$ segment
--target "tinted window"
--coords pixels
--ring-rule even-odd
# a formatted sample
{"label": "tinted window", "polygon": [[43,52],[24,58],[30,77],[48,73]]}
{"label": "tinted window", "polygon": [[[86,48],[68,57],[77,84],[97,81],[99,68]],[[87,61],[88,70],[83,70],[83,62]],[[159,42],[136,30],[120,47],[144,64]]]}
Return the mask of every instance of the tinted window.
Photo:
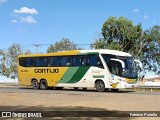
{"label": "tinted window", "polygon": [[20,58],[19,61],[19,65],[25,67],[27,67],[27,58]]}
{"label": "tinted window", "polygon": [[97,57],[99,56],[95,55],[90,55],[86,57],[87,61],[86,59],[86,65],[89,66],[97,66]]}
{"label": "tinted window", "polygon": [[48,66],[50,67],[51,66],[59,66],[60,64],[60,59],[59,58],[61,57],[47,57],[47,62],[48,60],[47,65]]}
{"label": "tinted window", "polygon": [[48,66],[48,62],[47,57],[37,57],[36,60],[36,65],[37,67],[41,67]]}
{"label": "tinted window", "polygon": [[53,66],[53,57],[48,57],[48,66]]}
{"label": "tinted window", "polygon": [[99,56],[96,57],[97,61],[96,59],[96,65],[97,67],[104,68],[104,67],[101,60]]}
{"label": "tinted window", "polygon": [[122,72],[122,68],[121,63],[120,63],[116,61],[112,61],[112,59],[110,63],[111,65],[110,64],[109,68],[111,72],[111,73],[116,75],[121,76]]}
{"label": "tinted window", "polygon": [[99,55],[82,55],[78,56],[74,56],[73,59],[73,66],[95,66],[103,68],[102,62],[101,61],[99,57]]}
{"label": "tinted window", "polygon": [[73,56],[73,66],[85,66],[86,64],[86,58],[87,57],[83,56],[79,55],[81,56]]}
{"label": "tinted window", "polygon": [[102,68],[103,66],[101,61],[99,57],[99,55],[77,55],[75,56],[61,56],[45,57],[35,57],[25,58],[21,58],[19,59],[19,63],[21,66],[28,67],[43,67],[51,66],[53,67],[60,66],[64,67],[62,66],[95,66],[100,67]]}
{"label": "tinted window", "polygon": [[67,58],[66,62],[67,60],[66,65],[68,66],[72,66],[72,57],[67,57],[66,60]]}
{"label": "tinted window", "polygon": [[36,59],[34,58],[28,58],[27,62],[29,67],[35,67],[36,65]]}
{"label": "tinted window", "polygon": [[60,66],[60,61],[59,57],[52,57],[52,66]]}
{"label": "tinted window", "polygon": [[79,62],[80,66],[85,66],[86,64],[86,57],[84,56],[80,56],[79,58]]}
{"label": "tinted window", "polygon": [[60,57],[60,66],[66,66],[67,61],[66,57]]}
{"label": "tinted window", "polygon": [[80,66],[80,61],[79,60],[80,56],[73,56],[72,60],[73,66]]}

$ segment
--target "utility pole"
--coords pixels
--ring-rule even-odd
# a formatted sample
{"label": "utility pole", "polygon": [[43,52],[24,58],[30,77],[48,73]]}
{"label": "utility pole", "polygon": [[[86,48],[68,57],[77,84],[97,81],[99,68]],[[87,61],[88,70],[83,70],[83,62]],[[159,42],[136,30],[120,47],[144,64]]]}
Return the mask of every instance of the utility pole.
{"label": "utility pole", "polygon": [[38,53],[38,47],[42,46],[39,44],[34,44],[32,45],[36,47],[36,53]]}

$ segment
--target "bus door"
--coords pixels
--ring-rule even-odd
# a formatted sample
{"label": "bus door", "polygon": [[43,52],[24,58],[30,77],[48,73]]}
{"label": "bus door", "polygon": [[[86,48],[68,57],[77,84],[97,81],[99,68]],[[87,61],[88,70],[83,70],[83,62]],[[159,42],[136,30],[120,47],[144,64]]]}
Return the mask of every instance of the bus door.
{"label": "bus door", "polygon": [[118,84],[120,88],[121,85],[121,82],[119,81],[121,76],[122,76],[122,73],[125,68],[125,64],[122,60],[118,59],[112,59],[111,58],[109,67],[111,74],[111,79],[109,79],[109,83],[110,83],[112,88],[116,87]]}

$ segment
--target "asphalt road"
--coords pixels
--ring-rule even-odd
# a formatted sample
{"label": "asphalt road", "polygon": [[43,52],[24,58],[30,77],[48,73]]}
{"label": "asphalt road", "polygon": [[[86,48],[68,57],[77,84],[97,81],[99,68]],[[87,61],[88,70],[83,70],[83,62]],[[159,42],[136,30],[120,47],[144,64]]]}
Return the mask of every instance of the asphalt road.
{"label": "asphalt road", "polygon": [[122,90],[117,92],[108,91],[102,92],[97,92],[96,90],[92,89],[85,90],[81,89],[75,90],[71,88],[65,88],[62,90],[49,89],[47,90],[35,90],[30,87],[18,87],[16,84],[15,86],[11,85],[12,86],[8,86],[0,87],[0,93],[30,93],[45,94],[65,94],[65,95],[69,94],[84,95],[99,95],[104,94],[102,95],[109,94],[138,94],[147,95],[151,95],[155,96],[156,95],[160,95],[160,92],[156,92],[144,91],[132,91],[132,90],[130,91],[126,90],[128,91],[123,90],[122,92]]}

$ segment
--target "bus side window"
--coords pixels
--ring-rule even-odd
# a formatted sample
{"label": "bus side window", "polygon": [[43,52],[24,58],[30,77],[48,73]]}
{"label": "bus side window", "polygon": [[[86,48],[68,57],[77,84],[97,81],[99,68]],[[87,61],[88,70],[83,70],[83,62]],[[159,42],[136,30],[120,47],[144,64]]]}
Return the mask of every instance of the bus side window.
{"label": "bus side window", "polygon": [[97,56],[97,65],[95,66],[102,68],[104,68],[99,56]]}
{"label": "bus side window", "polygon": [[52,66],[60,66],[60,57],[52,57]]}
{"label": "bus side window", "polygon": [[86,59],[86,66],[91,66],[91,56],[87,56]]}
{"label": "bus side window", "polygon": [[27,67],[27,58],[19,58],[19,64],[20,66]]}
{"label": "bus side window", "polygon": [[36,65],[36,59],[34,58],[29,58],[28,62],[28,66],[31,67],[35,67]]}
{"label": "bus side window", "polygon": [[52,57],[48,57],[47,60],[47,65],[48,67],[52,66],[53,62],[52,64],[53,60],[52,62]]}
{"label": "bus side window", "polygon": [[85,56],[81,56],[79,60],[80,62],[80,66],[85,66],[86,64],[86,57]]}
{"label": "bus side window", "polygon": [[43,60],[43,64],[42,62],[43,66],[48,66],[48,61],[47,57],[44,57]]}
{"label": "bus side window", "polygon": [[76,55],[78,56],[73,56],[72,59],[72,66],[86,66],[86,60],[87,60],[85,56],[83,55]]}
{"label": "bus side window", "polygon": [[70,57],[65,58],[67,59],[66,62],[66,66],[72,66],[72,58]]}
{"label": "bus side window", "polygon": [[80,66],[79,56],[73,56],[72,61],[72,63],[73,61],[72,66]]}
{"label": "bus side window", "polygon": [[92,66],[98,66],[95,64],[97,64],[96,60],[97,62],[97,55],[89,55],[88,57],[89,59],[87,61],[87,65]]}
{"label": "bus side window", "polygon": [[67,61],[66,57],[62,56],[61,58],[60,56],[60,66],[66,66]]}
{"label": "bus side window", "polygon": [[36,67],[43,67],[47,66],[47,57],[37,57],[36,60]]}
{"label": "bus side window", "polygon": [[110,69],[111,73],[117,75],[121,76],[122,70],[122,66],[119,62],[115,61],[111,61],[111,65]]}

